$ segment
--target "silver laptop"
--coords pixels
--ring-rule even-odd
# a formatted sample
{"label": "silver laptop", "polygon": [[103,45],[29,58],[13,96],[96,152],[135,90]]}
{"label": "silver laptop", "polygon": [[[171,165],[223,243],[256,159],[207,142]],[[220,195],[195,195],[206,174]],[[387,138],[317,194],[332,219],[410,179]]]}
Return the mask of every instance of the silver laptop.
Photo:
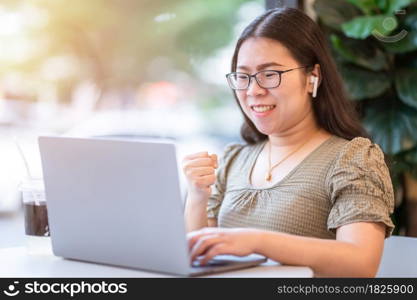
{"label": "silver laptop", "polygon": [[50,230],[53,251],[56,256],[78,260],[187,276],[193,276],[254,266],[266,261],[265,257],[258,255],[239,257],[227,255],[217,256],[206,266],[191,264],[187,245],[175,146],[174,142],[158,140],[131,140],[92,138],[51,137],[40,137],[39,142],[45,186]]}

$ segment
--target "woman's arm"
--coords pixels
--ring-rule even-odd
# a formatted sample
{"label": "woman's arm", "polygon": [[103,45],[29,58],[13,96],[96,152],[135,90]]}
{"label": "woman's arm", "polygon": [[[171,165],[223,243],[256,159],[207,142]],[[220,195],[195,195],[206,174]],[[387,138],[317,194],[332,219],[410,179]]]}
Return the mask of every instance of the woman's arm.
{"label": "woman's arm", "polygon": [[247,255],[253,253],[258,253],[283,264],[307,266],[311,267],[317,277],[374,277],[377,273],[383,249],[385,233],[385,226],[381,224],[360,222],[338,227],[336,240],[330,240],[305,237],[275,232],[264,231],[252,229],[234,229],[208,228],[189,234],[189,244],[193,260],[200,255],[204,255],[202,264],[216,255],[221,254]]}
{"label": "woman's arm", "polygon": [[313,269],[316,277],[374,277],[377,273],[383,249],[385,234],[385,226],[378,223],[355,223],[343,226],[337,229],[336,240],[329,240],[303,237],[279,233],[265,232],[261,235],[258,252],[263,255],[280,262],[284,264],[309,266]]}
{"label": "woman's arm", "polygon": [[201,229],[205,227],[217,227],[217,219],[213,218],[207,218],[207,199],[196,199],[195,195],[193,199],[189,199],[194,196],[188,196],[186,201],[184,214],[185,218],[186,226],[186,232],[190,232]]}
{"label": "woman's arm", "polygon": [[194,231],[208,226],[206,207],[207,207],[207,200],[203,198],[198,200],[194,195],[194,197],[189,195],[186,200],[184,215],[185,216],[186,230],[188,232]]}
{"label": "woman's arm", "polygon": [[188,193],[186,201],[184,214],[186,226],[186,231],[188,232],[200,229],[209,225],[207,218],[207,204],[212,191],[211,185],[212,185],[216,182],[215,170],[218,166],[217,159],[217,155],[214,154],[210,155],[206,152],[200,152],[195,154],[189,155],[184,158],[182,163],[183,167],[183,171],[186,177],[188,184]]}

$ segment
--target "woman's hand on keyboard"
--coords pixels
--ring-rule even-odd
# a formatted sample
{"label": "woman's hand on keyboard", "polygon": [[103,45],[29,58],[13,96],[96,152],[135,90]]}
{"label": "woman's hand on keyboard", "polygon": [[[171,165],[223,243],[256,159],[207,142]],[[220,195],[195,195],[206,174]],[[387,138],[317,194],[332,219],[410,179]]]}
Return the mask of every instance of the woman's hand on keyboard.
{"label": "woman's hand on keyboard", "polygon": [[193,261],[200,256],[204,256],[200,261],[201,266],[205,264],[215,256],[222,254],[227,254],[239,256],[246,256],[256,252],[262,233],[262,231],[256,229],[242,228],[235,228],[233,229],[208,227],[203,229],[191,232],[187,236],[189,249],[191,253],[191,261]]}

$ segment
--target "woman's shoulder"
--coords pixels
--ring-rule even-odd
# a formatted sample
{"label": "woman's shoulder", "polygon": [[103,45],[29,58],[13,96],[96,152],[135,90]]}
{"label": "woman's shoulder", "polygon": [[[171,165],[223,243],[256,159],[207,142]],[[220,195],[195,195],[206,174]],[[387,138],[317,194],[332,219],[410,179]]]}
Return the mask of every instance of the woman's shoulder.
{"label": "woman's shoulder", "polygon": [[244,161],[246,160],[258,150],[264,143],[264,142],[257,143],[255,144],[239,143],[233,142],[235,143],[229,143],[225,146],[223,151],[221,160],[223,160],[223,162],[229,162],[232,160],[240,160]]}
{"label": "woman's shoulder", "polygon": [[314,157],[317,158],[309,162],[316,167],[324,167],[327,171],[328,174],[336,172],[336,173],[344,169],[350,169],[355,166],[359,168],[384,168],[385,163],[384,154],[380,147],[367,138],[361,137],[356,137],[352,139],[347,139],[333,135],[315,151]]}
{"label": "woman's shoulder", "polygon": [[357,137],[350,140],[338,138],[340,146],[340,152],[339,150],[338,160],[341,160],[347,163],[352,162],[361,163],[373,161],[374,162],[384,162],[384,154],[380,146],[368,138],[361,137]]}
{"label": "woman's shoulder", "polygon": [[241,143],[234,142],[226,144],[226,145],[224,148],[224,153],[243,151],[252,151],[265,143],[265,141],[263,141],[255,144]]}
{"label": "woman's shoulder", "polygon": [[387,237],[391,234],[394,227],[389,217],[394,208],[394,193],[389,171],[384,159],[384,153],[378,145],[367,138],[358,137],[351,140],[345,141],[328,177],[328,186],[329,198],[334,208],[331,212],[328,221],[329,228],[334,229],[349,223],[368,221],[375,222],[382,222],[387,225],[386,234]]}
{"label": "woman's shoulder", "polygon": [[335,182],[343,182],[348,179],[362,179],[360,180],[356,180],[358,184],[362,181],[376,181],[383,182],[383,185],[388,189],[391,183],[388,166],[387,166],[383,152],[379,145],[367,138],[361,137],[357,137],[350,140],[344,140],[334,162],[332,164],[332,172],[330,172],[330,179]]}
{"label": "woman's shoulder", "polygon": [[327,144],[322,149],[322,153],[325,153],[327,157],[334,157],[334,159],[338,160],[343,158],[351,160],[354,159],[358,159],[365,156],[372,157],[379,159],[383,158],[383,153],[381,149],[378,145],[374,143],[368,138],[360,137],[356,137],[350,140],[345,138],[334,135],[332,135],[325,144]]}
{"label": "woman's shoulder", "polygon": [[238,143],[232,142],[234,143],[229,143],[224,146],[223,153],[224,156],[229,155],[233,153],[237,152],[244,148],[245,146],[244,144]]}

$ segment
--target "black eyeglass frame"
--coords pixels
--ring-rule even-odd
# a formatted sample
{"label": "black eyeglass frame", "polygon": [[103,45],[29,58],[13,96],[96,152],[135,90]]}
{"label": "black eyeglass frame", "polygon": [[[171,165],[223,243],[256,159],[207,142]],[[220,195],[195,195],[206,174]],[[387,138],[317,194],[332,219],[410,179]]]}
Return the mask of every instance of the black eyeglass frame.
{"label": "black eyeglass frame", "polygon": [[[271,89],[279,87],[281,83],[282,79],[282,74],[298,69],[306,68],[310,66],[301,66],[303,67],[299,67],[281,71],[275,70],[263,70],[259,71],[252,75],[246,73],[240,72],[232,72],[225,75],[230,88],[234,90],[247,90],[251,84],[252,78],[256,78],[255,79],[258,85],[262,88],[267,89]],[[275,73],[279,75],[279,80],[277,85],[272,87],[264,87],[258,80],[256,76],[261,73],[263,73],[264,72],[271,72]],[[234,74],[240,74],[248,76],[249,80],[246,88],[233,88],[231,84],[230,85],[230,81],[229,77]]]}

